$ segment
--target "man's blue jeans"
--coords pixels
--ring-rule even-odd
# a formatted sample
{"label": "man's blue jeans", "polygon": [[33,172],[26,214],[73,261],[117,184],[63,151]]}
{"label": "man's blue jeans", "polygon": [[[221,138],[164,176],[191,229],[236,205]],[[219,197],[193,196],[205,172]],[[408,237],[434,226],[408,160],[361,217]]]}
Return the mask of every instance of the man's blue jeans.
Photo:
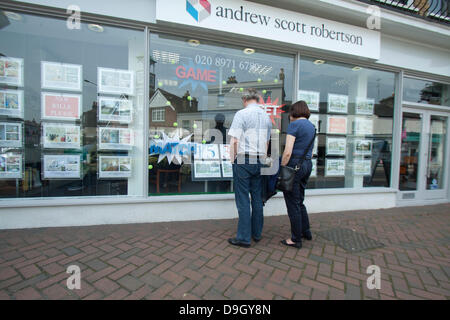
{"label": "man's blue jeans", "polygon": [[[249,160],[247,158],[243,164],[233,164],[233,174],[235,195],[235,199],[239,217],[238,227],[236,239],[239,241],[247,244],[251,244],[251,238],[260,239],[263,227],[263,214],[262,191],[261,165],[259,162],[256,164],[249,164]],[[249,193],[251,196],[251,202],[249,198]]]}

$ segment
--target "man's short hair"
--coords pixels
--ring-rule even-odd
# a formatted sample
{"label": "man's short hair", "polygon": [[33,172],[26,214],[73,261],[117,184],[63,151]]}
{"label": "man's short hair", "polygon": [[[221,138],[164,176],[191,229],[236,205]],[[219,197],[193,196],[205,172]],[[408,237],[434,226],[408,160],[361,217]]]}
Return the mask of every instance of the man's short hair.
{"label": "man's short hair", "polygon": [[245,101],[255,100],[258,101],[260,97],[255,89],[251,88],[246,88],[248,89],[245,89],[242,96],[242,100]]}

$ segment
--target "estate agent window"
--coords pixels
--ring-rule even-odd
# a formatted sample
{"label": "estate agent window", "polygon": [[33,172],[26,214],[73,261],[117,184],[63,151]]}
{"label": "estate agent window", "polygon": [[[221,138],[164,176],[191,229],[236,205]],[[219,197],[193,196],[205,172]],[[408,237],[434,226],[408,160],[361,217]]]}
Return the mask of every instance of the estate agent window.
{"label": "estate agent window", "polygon": [[143,110],[144,74],[144,32],[83,23],[80,29],[68,30],[65,20],[61,20],[20,13],[2,12],[11,23],[0,30],[0,198],[120,195],[143,195],[142,184],[142,173],[144,154],[142,137],[144,130]]}

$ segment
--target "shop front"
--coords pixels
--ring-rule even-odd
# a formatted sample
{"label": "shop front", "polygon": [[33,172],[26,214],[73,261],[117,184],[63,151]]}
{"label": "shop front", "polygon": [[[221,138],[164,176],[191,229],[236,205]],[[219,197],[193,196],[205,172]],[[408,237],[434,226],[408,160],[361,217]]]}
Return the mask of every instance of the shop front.
{"label": "shop front", "polygon": [[[242,108],[240,96],[246,88],[255,88],[260,94],[260,103],[272,121],[271,156],[276,159],[283,152],[290,104],[299,100],[307,101],[318,133],[314,149],[313,168],[307,191],[307,204],[311,212],[388,208],[400,205],[435,203],[449,200],[449,159],[450,60],[439,47],[427,57],[422,57],[423,46],[416,42],[417,53],[401,48],[381,32],[304,13],[243,1],[177,1],[137,1],[134,7],[115,1],[103,9],[99,2],[80,1],[81,18],[56,1],[27,2],[7,1],[1,6],[0,53],[0,228],[19,228],[232,218],[236,217],[233,189],[233,176],[227,134],[235,113]],[[285,214],[286,210],[282,195],[277,195],[266,204],[265,215]],[[442,67],[424,72],[425,65],[411,66],[430,59]],[[412,55],[411,65],[396,62],[406,54]]]}

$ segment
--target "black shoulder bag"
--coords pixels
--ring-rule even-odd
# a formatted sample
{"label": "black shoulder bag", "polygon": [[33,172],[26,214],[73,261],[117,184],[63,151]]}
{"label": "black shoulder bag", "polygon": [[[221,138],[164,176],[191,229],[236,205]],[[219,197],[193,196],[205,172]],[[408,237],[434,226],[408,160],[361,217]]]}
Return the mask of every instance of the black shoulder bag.
{"label": "black shoulder bag", "polygon": [[306,149],[303,155],[295,167],[296,168],[292,168],[288,166],[281,166],[280,169],[279,175],[277,181],[276,188],[281,191],[285,191],[290,192],[292,191],[295,177],[296,174],[300,168],[304,161],[308,152],[313,144],[316,136],[316,129],[312,140],[309,145]]}

